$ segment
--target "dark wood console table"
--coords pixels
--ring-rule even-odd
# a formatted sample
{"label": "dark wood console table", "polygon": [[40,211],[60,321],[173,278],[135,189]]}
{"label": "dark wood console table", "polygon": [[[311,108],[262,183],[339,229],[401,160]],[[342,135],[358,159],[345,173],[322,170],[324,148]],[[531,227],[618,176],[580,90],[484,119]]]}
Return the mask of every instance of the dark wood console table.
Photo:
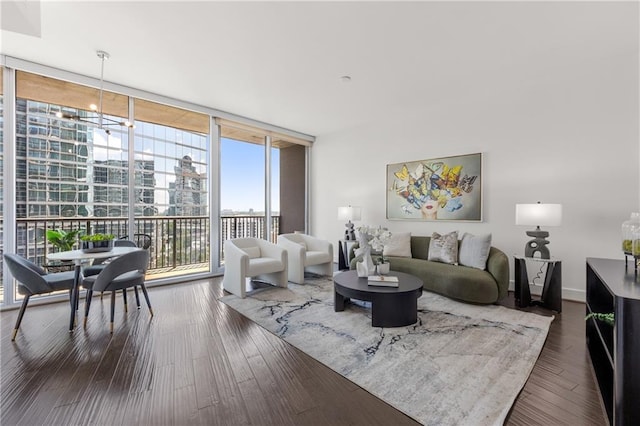
{"label": "dark wood console table", "polygon": [[586,313],[614,313],[614,325],[592,318],[586,321],[586,341],[593,368],[609,423],[613,425],[640,425],[640,278],[634,271],[633,266],[625,268],[624,260],[588,258],[586,265]]}

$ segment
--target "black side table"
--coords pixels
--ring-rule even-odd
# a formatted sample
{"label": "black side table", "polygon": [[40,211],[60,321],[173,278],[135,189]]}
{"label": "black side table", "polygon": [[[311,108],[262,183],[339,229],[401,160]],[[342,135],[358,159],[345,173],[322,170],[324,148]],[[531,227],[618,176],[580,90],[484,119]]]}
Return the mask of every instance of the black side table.
{"label": "black side table", "polygon": [[[561,261],[557,260],[526,257],[520,256],[514,256],[515,260],[515,296],[516,306],[521,307],[525,307],[533,305],[538,305],[555,311],[559,313],[562,311],[562,290]],[[532,300],[529,285],[529,279],[526,264],[526,260],[546,263],[546,268],[545,279],[541,296],[539,300]]]}
{"label": "black side table", "polygon": [[342,271],[350,269],[349,262],[349,254],[350,246],[358,242],[357,240],[339,240],[339,255],[338,270]]}

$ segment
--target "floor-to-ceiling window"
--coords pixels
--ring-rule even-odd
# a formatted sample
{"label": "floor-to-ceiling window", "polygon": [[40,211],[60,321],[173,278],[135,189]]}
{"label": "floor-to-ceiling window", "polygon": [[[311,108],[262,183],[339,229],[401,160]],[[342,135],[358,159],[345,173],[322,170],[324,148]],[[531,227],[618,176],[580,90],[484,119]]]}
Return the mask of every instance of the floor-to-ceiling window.
{"label": "floor-to-ceiling window", "polygon": [[[278,235],[284,232],[306,231],[306,203],[305,192],[306,160],[306,147],[299,139],[292,142],[284,135],[223,120],[218,120],[221,124],[220,165],[220,248],[226,239],[245,237],[263,238],[276,243]],[[287,217],[287,229],[282,229],[282,217]],[[221,250],[220,262],[224,262],[224,254]],[[299,155],[290,155],[295,150]],[[290,181],[283,185],[283,180]],[[286,206],[283,212],[282,205]]]}
{"label": "floor-to-ceiling window", "polygon": [[[283,134],[244,123],[225,119],[225,125],[219,124],[216,111],[196,106],[191,110],[171,106],[172,100],[151,94],[145,99],[114,92],[122,89],[124,94],[131,90],[111,84],[104,92],[100,108],[90,105],[98,101],[100,90],[73,81],[86,82],[86,78],[48,70],[54,77],[8,68],[11,73],[4,80],[4,92],[0,90],[0,120],[7,113],[12,121],[5,129],[11,140],[0,142],[0,167],[7,158],[1,142],[9,143],[10,170],[1,170],[0,192],[8,196],[0,208],[9,208],[17,223],[2,239],[8,249],[52,270],[70,266],[50,263],[46,254],[56,250],[46,239],[46,229],[78,229],[85,233],[104,232],[145,244],[151,253],[150,280],[180,274],[218,271],[222,257],[221,241],[246,234],[275,241],[280,229],[280,204],[292,194],[282,195],[283,167],[289,169],[281,154],[285,145],[300,148],[301,156],[286,156],[297,164],[293,169],[304,170],[311,138]],[[19,300],[13,280],[5,279],[5,292],[0,291],[0,303],[6,306]],[[297,231],[305,228],[305,201],[288,210],[289,217],[298,217]],[[247,223],[237,223],[236,212],[251,218]],[[1,191],[7,176],[13,183],[10,190]],[[248,151],[230,154],[230,146],[243,147]],[[3,214],[0,218],[0,234],[7,223]],[[220,210],[233,209],[231,221]],[[225,207],[220,198],[237,200]],[[11,93],[9,106],[1,93]],[[47,67],[34,66],[38,73]],[[237,162],[223,163],[235,156]]]}
{"label": "floor-to-ceiling window", "polygon": [[4,302],[3,258],[2,254],[4,253],[4,185],[4,172],[3,174],[4,166],[4,100],[3,81],[4,77],[2,68],[0,66],[0,305]]}
{"label": "floor-to-ceiling window", "polygon": [[136,231],[151,236],[152,267],[165,273],[172,271],[177,274],[184,274],[184,270],[203,272],[210,270],[211,251],[209,241],[210,236],[208,165],[210,122],[209,116],[152,102],[136,99],[134,104],[135,118],[134,156],[135,160],[135,215]]}

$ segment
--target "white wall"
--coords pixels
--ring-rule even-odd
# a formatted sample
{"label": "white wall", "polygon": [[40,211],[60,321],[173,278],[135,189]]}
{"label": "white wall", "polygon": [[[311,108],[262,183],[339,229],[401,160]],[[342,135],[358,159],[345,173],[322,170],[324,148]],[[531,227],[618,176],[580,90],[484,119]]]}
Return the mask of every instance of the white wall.
{"label": "white wall", "polygon": [[[362,207],[363,217],[359,224],[382,225],[393,231],[411,231],[415,236],[456,230],[474,233],[493,233],[493,244],[509,255],[523,253],[528,228],[514,225],[515,203],[562,203],[564,212],[562,226],[548,229],[551,255],[563,261],[563,297],[584,300],[585,280],[585,257],[623,258],[621,250],[621,224],[634,211],[640,211],[638,72],[638,39],[633,50],[613,54],[608,58],[589,58],[586,54],[569,60],[550,53],[523,72],[501,74],[470,90],[452,88],[449,103],[421,110],[402,111],[401,105],[386,106],[390,112],[387,120],[329,135],[319,135],[312,150],[311,165],[311,232],[337,243],[345,228],[337,218],[337,207],[350,204]],[[480,223],[393,221],[385,219],[386,164],[473,153],[483,152],[484,221]],[[511,281],[513,277],[513,263],[511,259]]]}

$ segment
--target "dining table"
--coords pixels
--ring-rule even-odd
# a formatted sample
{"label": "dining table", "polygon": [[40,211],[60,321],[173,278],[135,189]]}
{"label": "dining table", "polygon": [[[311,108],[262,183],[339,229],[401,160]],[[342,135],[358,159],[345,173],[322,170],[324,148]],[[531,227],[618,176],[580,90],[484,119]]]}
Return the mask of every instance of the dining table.
{"label": "dining table", "polygon": [[72,250],[46,254],[49,260],[66,261],[73,261],[75,269],[74,280],[74,284],[71,299],[71,310],[69,332],[73,332],[75,327],[76,312],[78,308],[81,279],[81,275],[82,264],[94,259],[98,259],[113,258],[127,254],[134,251],[143,250],[136,247],[114,247],[108,251],[94,252],[89,252],[81,250]]}

